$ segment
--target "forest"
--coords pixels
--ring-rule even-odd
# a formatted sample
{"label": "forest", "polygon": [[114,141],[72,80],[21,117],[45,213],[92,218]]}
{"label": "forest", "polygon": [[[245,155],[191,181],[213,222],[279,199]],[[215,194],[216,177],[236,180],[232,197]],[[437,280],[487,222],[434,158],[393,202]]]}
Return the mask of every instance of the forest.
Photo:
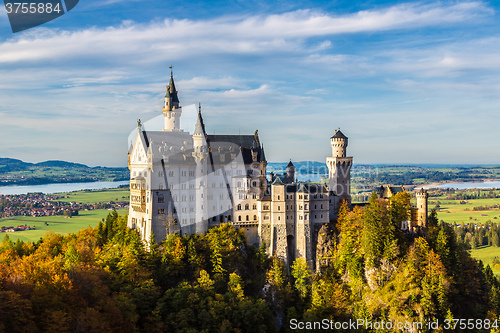
{"label": "forest", "polygon": [[[12,242],[7,236],[0,245],[0,332],[291,332],[295,322],[343,322],[360,319],[378,322],[423,323],[422,329],[413,330],[425,332],[428,322],[440,322],[432,331],[444,331],[444,320],[463,319],[481,320],[481,327],[475,325],[475,331],[498,332],[497,320],[500,313],[500,284],[490,268],[470,256],[463,237],[447,224],[439,223],[435,211],[430,214],[427,228],[415,234],[403,233],[398,226],[409,217],[410,195],[402,191],[386,202],[372,195],[368,206],[351,209],[345,204],[341,207],[338,220],[321,228],[319,236],[325,240],[317,252],[317,269],[311,270],[310,264],[299,258],[288,267],[278,258],[267,255],[264,246],[257,248],[246,245],[244,233],[227,224],[210,229],[206,234],[183,236],[173,234],[160,244],[152,242],[144,245],[137,232],[126,227],[126,217],[113,212],[95,228],[88,228],[66,236],[50,233],[35,243]],[[362,332],[384,332],[390,329],[356,329]]]}

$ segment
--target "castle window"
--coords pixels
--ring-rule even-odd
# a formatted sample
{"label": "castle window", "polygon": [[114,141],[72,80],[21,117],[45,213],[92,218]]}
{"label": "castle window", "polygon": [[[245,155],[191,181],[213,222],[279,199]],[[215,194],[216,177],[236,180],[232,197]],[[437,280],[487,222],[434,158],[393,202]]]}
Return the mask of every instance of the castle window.
{"label": "castle window", "polygon": [[269,206],[264,206],[264,210],[269,210]]}
{"label": "castle window", "polygon": [[323,204],[321,204],[320,208],[323,209]]}
{"label": "castle window", "polygon": [[249,210],[249,204],[246,204],[245,206],[245,210]]}
{"label": "castle window", "polygon": [[322,195],[321,193],[320,198],[323,198],[323,194]]}
{"label": "castle window", "polygon": [[162,190],[163,190],[163,185],[161,184],[159,184],[159,189]]}
{"label": "castle window", "polygon": [[253,210],[256,210],[257,209],[257,205],[255,204],[253,204]]}
{"label": "castle window", "polygon": [[182,197],[182,201],[186,201],[186,197],[184,194]]}
{"label": "castle window", "polygon": [[320,218],[323,218],[323,214],[322,215],[321,213]]}
{"label": "castle window", "polygon": [[307,216],[308,218],[307,213],[304,217],[304,220],[307,220]]}
{"label": "castle window", "polygon": [[158,196],[158,203],[164,203],[164,199],[163,195],[159,195],[161,196]]}
{"label": "castle window", "polygon": [[194,201],[195,200],[194,195],[190,195],[190,201]]}
{"label": "castle window", "polygon": [[238,203],[237,210],[241,210],[242,207],[240,203],[239,205]]}
{"label": "castle window", "polygon": [[195,171],[189,171],[189,176],[195,176]]}
{"label": "castle window", "polygon": [[257,186],[257,182],[253,181],[255,182],[252,182],[252,186],[255,187]]}
{"label": "castle window", "polygon": [[314,199],[317,199],[317,195],[314,195]]}
{"label": "castle window", "polygon": [[257,216],[255,214],[253,217],[253,220],[257,220]]}
{"label": "castle window", "polygon": [[280,206],[278,204],[277,209],[280,210]]}
{"label": "castle window", "polygon": [[278,220],[280,220],[280,216],[278,216]]}
{"label": "castle window", "polygon": [[317,205],[315,205],[315,210],[317,207]]}
{"label": "castle window", "polygon": [[306,201],[308,199],[308,195],[305,195],[304,198]]}
{"label": "castle window", "polygon": [[169,171],[169,177],[173,177],[174,175],[174,171]]}
{"label": "castle window", "polygon": [[299,210],[302,210],[303,208],[303,206],[301,204],[299,207]]}
{"label": "castle window", "polygon": [[302,214],[301,216],[300,214],[299,219],[302,220],[303,218]]}
{"label": "castle window", "polygon": [[280,196],[278,194],[277,199],[278,200],[280,200]]}
{"label": "castle window", "polygon": [[246,221],[249,221],[249,215],[246,215]]}
{"label": "castle window", "polygon": [[302,195],[299,195],[299,199],[302,199]]}
{"label": "castle window", "polygon": [[308,208],[307,204],[306,203],[304,208],[307,210]]}
{"label": "castle window", "polygon": [[159,209],[158,212],[158,214],[164,214],[164,209]]}
{"label": "castle window", "polygon": [[315,215],[315,220],[317,217],[317,215]]}
{"label": "castle window", "polygon": [[238,188],[241,187],[241,182],[238,182],[237,185]]}
{"label": "castle window", "polygon": [[164,175],[163,171],[159,171],[158,174],[159,177],[163,177]]}

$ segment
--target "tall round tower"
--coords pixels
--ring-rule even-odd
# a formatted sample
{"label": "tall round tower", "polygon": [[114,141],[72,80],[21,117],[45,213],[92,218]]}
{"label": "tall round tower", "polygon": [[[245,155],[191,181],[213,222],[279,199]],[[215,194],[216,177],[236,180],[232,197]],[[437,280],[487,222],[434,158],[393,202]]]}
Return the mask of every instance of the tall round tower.
{"label": "tall round tower", "polygon": [[335,135],[331,137],[332,157],[346,157],[346,150],[348,143],[348,139],[340,130],[335,130]]}
{"label": "tall round tower", "polygon": [[417,208],[417,220],[418,226],[425,228],[427,226],[428,204],[428,195],[427,191],[422,188],[420,190],[416,192]]}
{"label": "tall round tower", "polygon": [[332,156],[327,158],[326,160],[329,171],[329,182],[330,204],[330,219],[336,219],[338,211],[342,200],[346,200],[349,205],[351,203],[350,186],[350,170],[352,166],[353,157],[347,157],[346,149],[348,144],[348,138],[340,130],[335,130],[335,134],[331,138]]}
{"label": "tall round tower", "polygon": [[181,131],[180,126],[180,120],[182,113],[182,108],[179,101],[173,77],[173,73],[171,70],[171,76],[169,84],[166,89],[165,102],[163,107],[164,123],[164,131]]}

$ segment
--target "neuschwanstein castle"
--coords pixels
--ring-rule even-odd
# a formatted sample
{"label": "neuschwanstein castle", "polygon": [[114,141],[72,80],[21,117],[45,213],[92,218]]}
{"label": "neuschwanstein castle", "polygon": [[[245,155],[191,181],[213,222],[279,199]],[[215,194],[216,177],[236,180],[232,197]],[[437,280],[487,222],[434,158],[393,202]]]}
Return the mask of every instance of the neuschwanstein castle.
{"label": "neuschwanstein castle", "polygon": [[235,227],[244,229],[249,243],[258,246],[264,243],[267,247],[267,253],[281,258],[289,265],[297,258],[304,257],[312,267],[315,261],[317,233],[320,227],[335,218],[342,199],[351,202],[350,189],[350,172],[353,158],[347,156],[348,139],[340,130],[336,130],[330,141],[332,156],[326,158],[329,174],[329,185],[296,182],[295,177],[295,167],[291,161],[286,168],[286,174],[266,176],[267,162],[263,146],[257,131],[250,135],[207,135],[200,106],[194,133],[190,134],[182,130],[180,126],[182,111],[172,75],[167,86],[163,110],[164,129],[160,131],[144,131],[139,120],[136,137],[128,152],[128,163],[131,175],[130,184],[130,209],[128,219],[128,227],[137,229],[143,240],[148,241],[152,234],[158,243],[165,239],[166,235],[173,232],[183,234],[204,233],[211,227],[224,223],[230,223]]}

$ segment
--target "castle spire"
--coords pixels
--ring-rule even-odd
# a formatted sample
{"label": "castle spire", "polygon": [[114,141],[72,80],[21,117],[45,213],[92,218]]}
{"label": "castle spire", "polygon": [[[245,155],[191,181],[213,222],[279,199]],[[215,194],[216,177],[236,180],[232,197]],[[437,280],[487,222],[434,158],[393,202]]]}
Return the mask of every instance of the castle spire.
{"label": "castle spire", "polygon": [[173,75],[173,66],[170,66],[171,71],[171,75],[169,84],[166,88],[166,92],[164,105],[163,110],[164,120],[165,122],[164,131],[182,131],[180,128],[180,118],[182,113],[182,109],[179,102],[177,89],[176,91]]}
{"label": "castle spire", "polygon": [[175,86],[173,75],[173,69],[172,71],[173,66],[170,66],[171,71],[171,75],[169,85],[167,86],[165,99],[166,98],[170,99],[170,106],[174,107],[176,102],[177,106],[178,108],[179,101],[177,93]]}
{"label": "castle spire", "polygon": [[205,135],[205,128],[201,112],[201,102],[199,105],[199,110],[197,120],[195,127],[195,131],[194,131],[193,135]]}

